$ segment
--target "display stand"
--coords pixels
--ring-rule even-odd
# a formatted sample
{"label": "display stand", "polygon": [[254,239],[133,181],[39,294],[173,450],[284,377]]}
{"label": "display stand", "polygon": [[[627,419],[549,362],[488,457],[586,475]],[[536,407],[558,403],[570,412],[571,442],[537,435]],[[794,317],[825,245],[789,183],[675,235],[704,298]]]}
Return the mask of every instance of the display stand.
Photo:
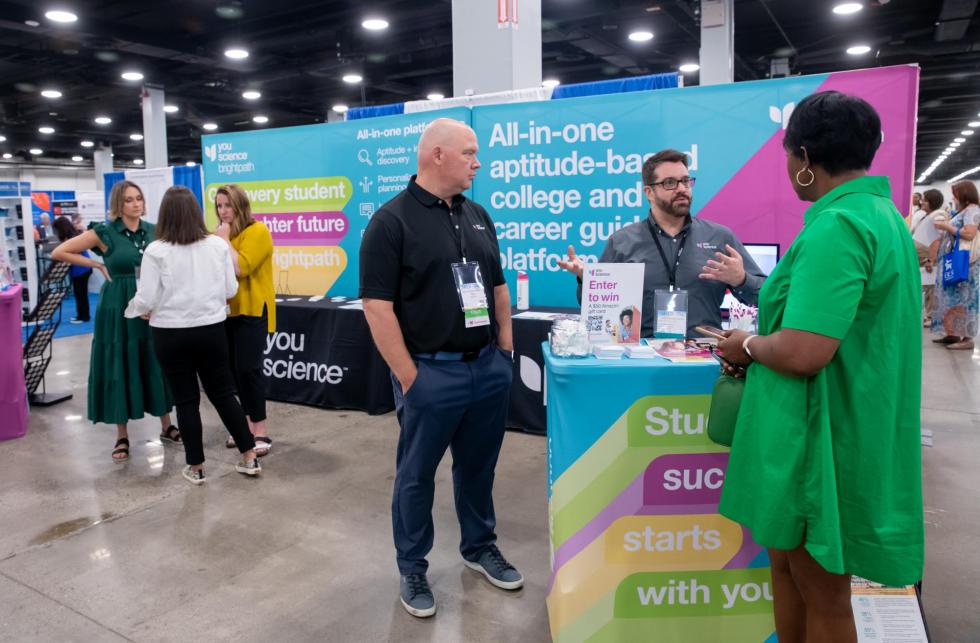
{"label": "display stand", "polygon": [[31,213],[30,183],[0,182],[0,233],[4,236],[10,264],[14,273],[14,278],[24,285],[21,291],[22,303],[21,308],[23,317],[37,304],[38,276],[35,245],[33,237],[34,229]]}
{"label": "display stand", "polygon": [[0,292],[0,419],[0,441],[22,437],[26,433],[28,422],[28,412],[27,397],[24,378],[20,365],[22,358],[19,339],[22,317],[20,308],[22,285],[17,283],[4,291]]}
{"label": "display stand", "polygon": [[[50,406],[71,399],[72,393],[51,393],[47,391],[44,376],[52,357],[52,342],[56,331],[61,321],[61,305],[67,294],[66,279],[71,266],[63,262],[51,261],[40,283],[39,302],[27,317],[24,329],[25,337],[31,331],[24,344],[23,354],[25,383],[31,405]],[[40,385],[41,393],[36,392]]]}

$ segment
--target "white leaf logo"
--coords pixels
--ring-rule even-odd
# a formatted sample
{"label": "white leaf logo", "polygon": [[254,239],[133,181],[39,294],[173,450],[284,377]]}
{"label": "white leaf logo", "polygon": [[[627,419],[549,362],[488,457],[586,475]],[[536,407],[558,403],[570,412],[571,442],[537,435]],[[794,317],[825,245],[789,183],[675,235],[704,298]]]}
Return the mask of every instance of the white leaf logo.
{"label": "white leaf logo", "polygon": [[795,107],[795,102],[790,102],[782,107],[781,109],[777,106],[769,106],[769,117],[771,121],[780,124],[782,129],[786,129],[791,115]]}
{"label": "white leaf logo", "polygon": [[792,113],[795,108],[795,102],[791,102],[783,106],[782,113],[782,120],[781,125],[782,129],[786,129]]}
{"label": "white leaf logo", "polygon": [[776,123],[781,123],[781,113],[780,109],[776,106],[769,106],[769,112],[770,120]]}
{"label": "white leaf logo", "polygon": [[521,354],[520,359],[520,376],[524,385],[531,390],[538,392],[542,392],[542,373],[541,368],[534,360]]}

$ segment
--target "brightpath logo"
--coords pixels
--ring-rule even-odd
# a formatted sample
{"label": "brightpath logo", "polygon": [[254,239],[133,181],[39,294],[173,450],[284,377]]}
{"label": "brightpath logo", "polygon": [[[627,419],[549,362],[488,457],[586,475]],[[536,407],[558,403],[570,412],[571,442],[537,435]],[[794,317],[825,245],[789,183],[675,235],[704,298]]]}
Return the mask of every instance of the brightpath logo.
{"label": "brightpath logo", "polygon": [[222,143],[214,143],[204,146],[204,155],[209,161],[218,163],[217,170],[219,174],[226,174],[230,175],[251,172],[255,171],[255,164],[249,161],[249,153],[242,151],[235,151],[231,142],[224,142]]}

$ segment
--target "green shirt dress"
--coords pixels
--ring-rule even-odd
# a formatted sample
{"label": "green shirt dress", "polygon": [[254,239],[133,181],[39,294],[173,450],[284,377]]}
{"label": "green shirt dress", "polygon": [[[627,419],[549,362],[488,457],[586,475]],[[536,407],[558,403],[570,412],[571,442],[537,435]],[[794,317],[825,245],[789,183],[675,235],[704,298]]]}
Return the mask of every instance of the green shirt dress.
{"label": "green shirt dress", "polygon": [[90,363],[88,393],[88,418],[93,422],[121,424],[148,414],[159,417],[171,411],[173,398],[155,355],[148,322],[140,318],[128,319],[124,317],[125,308],[136,292],[136,269],[141,264],[143,250],[155,238],[155,226],[142,221],[135,232],[127,229],[121,218],[108,223],[94,223],[89,226],[107,248],[104,253],[95,247],[94,252],[102,256],[112,279],[103,283],[96,311]]}
{"label": "green shirt dress", "polygon": [[865,176],[840,185],[812,205],[804,215],[804,227],[764,285],[759,296],[759,332],[766,336],[788,327],[835,338],[841,341],[833,360],[816,375],[805,379],[783,375],[755,362],[749,367],[719,511],[748,528],[759,545],[789,551],[803,543],[813,558],[832,574],[853,574],[888,585],[906,585],[922,579],[924,547],[920,430],[921,344],[921,292],[917,255],[908,229],[891,200],[887,177]]}

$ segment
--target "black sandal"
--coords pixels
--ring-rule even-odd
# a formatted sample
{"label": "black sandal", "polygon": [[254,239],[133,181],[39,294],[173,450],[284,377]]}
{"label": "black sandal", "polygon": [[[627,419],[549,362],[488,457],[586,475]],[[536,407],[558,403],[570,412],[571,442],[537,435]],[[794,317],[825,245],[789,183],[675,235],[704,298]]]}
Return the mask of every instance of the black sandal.
{"label": "black sandal", "polygon": [[159,438],[161,442],[170,442],[174,444],[181,444],[181,436],[178,427],[171,425],[168,429],[160,434]]}
{"label": "black sandal", "polygon": [[[129,442],[128,438],[121,438],[116,441],[114,450],[112,452],[112,458],[115,463],[121,463],[127,461],[129,458]],[[122,457],[116,457],[117,454],[122,454]]]}

